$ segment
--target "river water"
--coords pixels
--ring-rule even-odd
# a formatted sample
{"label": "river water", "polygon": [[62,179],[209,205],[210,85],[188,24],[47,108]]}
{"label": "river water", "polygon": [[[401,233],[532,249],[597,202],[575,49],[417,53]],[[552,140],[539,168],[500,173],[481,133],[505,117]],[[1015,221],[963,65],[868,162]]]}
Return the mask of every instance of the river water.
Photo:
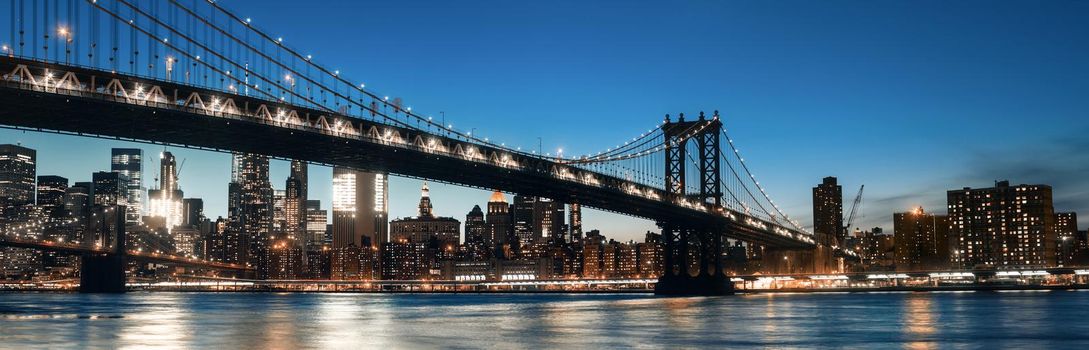
{"label": "river water", "polygon": [[0,293],[0,349],[102,348],[268,349],[328,348],[341,349],[491,348],[508,349],[574,348],[908,348],[1033,349],[1056,348],[1089,349],[1089,292],[1073,291],[1020,292],[797,294],[767,294],[704,298],[663,298],[646,295],[534,294],[278,294],[137,292],[121,295],[97,295],[34,293]]}

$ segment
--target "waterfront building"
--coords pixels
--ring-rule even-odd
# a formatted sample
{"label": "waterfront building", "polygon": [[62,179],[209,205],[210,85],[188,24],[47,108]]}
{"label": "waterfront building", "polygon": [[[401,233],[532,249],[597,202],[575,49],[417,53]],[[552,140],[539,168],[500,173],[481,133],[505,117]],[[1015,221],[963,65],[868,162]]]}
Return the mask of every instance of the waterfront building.
{"label": "waterfront building", "polygon": [[279,280],[290,280],[301,279],[305,276],[303,268],[304,266],[305,255],[303,250],[286,241],[276,241],[266,251],[265,264],[259,265],[268,270],[258,274],[266,275],[268,279]]}
{"label": "waterfront building", "polygon": [[1078,227],[1077,214],[1073,212],[1055,213],[1056,249],[1056,256],[1057,264],[1061,266],[1072,266],[1076,257],[1082,250],[1082,245],[1078,236],[1077,225]]}
{"label": "waterfront building", "polygon": [[583,269],[581,276],[586,279],[602,279],[606,277],[605,266],[605,260],[604,251],[606,242],[603,241],[603,238],[592,237],[588,235],[584,240],[582,245]]}
{"label": "waterfront building", "polygon": [[[640,277],[647,278],[654,278],[659,276],[663,273],[664,267],[664,248],[661,242],[661,235],[653,232],[647,232],[645,238],[644,242],[636,244],[636,248],[638,256],[637,273]],[[741,251],[742,256],[745,256],[745,252]]]}
{"label": "waterfront building", "polygon": [[1051,187],[1046,185],[1021,185],[1011,186],[1008,181],[996,182],[995,187],[974,189],[968,188],[947,191],[948,214],[951,233],[957,240],[954,252],[954,261],[958,267],[969,269],[979,266],[990,266],[998,268],[1013,267],[1048,267],[1056,265],[1056,243],[1055,218]]}
{"label": "waterfront building", "polygon": [[544,258],[532,261],[520,260],[505,260],[493,259],[485,261],[444,261],[437,277],[442,279],[469,282],[525,281],[555,278],[551,271],[553,264],[549,258]]}
{"label": "waterfront building", "polygon": [[[882,227],[875,227],[870,230],[865,231],[861,231],[857,241],[856,250],[860,255],[862,268],[868,270],[887,270],[894,265],[895,258],[894,239],[894,235],[884,233]],[[955,249],[955,244],[951,244],[950,249]]]}
{"label": "waterfront building", "polygon": [[920,206],[910,211],[894,214],[894,230],[895,264],[897,271],[911,271],[944,270],[950,268],[951,256],[951,246],[948,231],[948,217],[926,213]]}
{"label": "waterfront building", "polygon": [[306,276],[310,279],[318,279],[323,280],[330,279],[332,274],[332,249],[325,247],[317,250],[308,250],[305,252],[306,256]]}
{"label": "waterfront building", "polygon": [[350,246],[341,248],[331,248],[331,278],[335,280],[373,280],[379,277],[378,271],[379,263],[377,247],[368,243],[365,247]]}
{"label": "waterfront building", "polygon": [[416,243],[405,240],[393,240],[383,244],[381,254],[382,259],[381,268],[381,278],[387,280],[414,280],[423,278],[429,275],[430,271],[431,263],[427,257],[428,251],[426,243]]}
{"label": "waterfront building", "polygon": [[126,206],[126,223],[139,223],[144,213],[144,199],[145,191],[143,179],[143,175],[142,150],[137,148],[113,148],[111,151],[111,172],[119,173],[128,180],[127,187],[125,190],[127,207]]}

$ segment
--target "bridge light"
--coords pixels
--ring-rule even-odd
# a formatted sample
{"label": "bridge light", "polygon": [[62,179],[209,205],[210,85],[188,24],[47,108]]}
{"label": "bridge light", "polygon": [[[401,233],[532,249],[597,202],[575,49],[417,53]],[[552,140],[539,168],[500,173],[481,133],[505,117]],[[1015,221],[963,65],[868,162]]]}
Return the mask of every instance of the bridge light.
{"label": "bridge light", "polygon": [[246,18],[245,22],[248,24],[252,22],[252,19],[250,18]]}

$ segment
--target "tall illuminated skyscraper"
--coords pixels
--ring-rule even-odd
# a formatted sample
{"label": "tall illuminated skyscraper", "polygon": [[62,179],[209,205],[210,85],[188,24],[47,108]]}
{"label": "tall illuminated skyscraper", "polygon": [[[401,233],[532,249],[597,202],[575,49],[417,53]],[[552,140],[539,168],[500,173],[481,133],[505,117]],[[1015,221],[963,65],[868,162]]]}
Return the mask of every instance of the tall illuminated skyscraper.
{"label": "tall illuminated skyscraper", "polygon": [[238,233],[238,239],[245,242],[239,246],[245,248],[245,261],[252,266],[256,266],[261,256],[261,251],[267,248],[272,228],[272,202],[273,192],[269,178],[269,160],[267,156],[254,154],[235,153],[233,157],[232,176],[232,182],[229,188],[229,198],[230,230]]}
{"label": "tall illuminated skyscraper", "polygon": [[127,206],[126,211],[126,222],[133,223],[140,222],[141,217],[144,213],[144,196],[146,192],[142,180],[143,167],[142,158],[142,150],[137,148],[113,148],[111,152],[111,171],[123,175],[128,181],[127,189],[125,189]]}
{"label": "tall illuminated skyscraper", "polygon": [[843,209],[842,186],[839,185],[836,177],[825,177],[821,183],[812,189],[814,231],[820,243],[827,245],[834,245],[838,242],[842,242],[845,238],[843,219]]}
{"label": "tall illuminated skyscraper", "polygon": [[175,225],[179,225],[184,221],[183,192],[179,189],[177,170],[177,165],[176,160],[172,153],[168,152],[163,152],[160,156],[159,188],[147,191],[150,205],[149,216],[163,218],[165,227],[169,231],[173,229]]}
{"label": "tall illuminated skyscraper", "polygon": [[301,161],[295,160],[291,162],[291,171],[285,185],[284,206],[284,226],[283,230],[288,239],[293,242],[297,246],[307,246],[309,237],[306,235],[307,227],[307,211],[306,207],[307,199],[307,163]]}
{"label": "tall illuminated skyscraper", "polygon": [[334,167],[333,172],[333,248],[341,248],[346,247],[350,244],[361,248],[365,239],[372,246],[377,246],[385,242],[388,238],[388,178],[385,174],[366,172],[346,168]]}
{"label": "tall illuminated skyscraper", "polygon": [[34,203],[35,197],[36,151],[28,148],[15,145],[0,145],[0,213],[3,220],[15,221],[28,215]]}

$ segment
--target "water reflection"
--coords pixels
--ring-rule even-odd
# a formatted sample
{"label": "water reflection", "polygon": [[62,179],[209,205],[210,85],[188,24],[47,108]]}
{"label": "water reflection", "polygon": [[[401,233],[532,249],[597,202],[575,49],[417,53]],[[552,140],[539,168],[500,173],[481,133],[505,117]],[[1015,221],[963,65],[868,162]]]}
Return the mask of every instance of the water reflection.
{"label": "water reflection", "polygon": [[1089,302],[1089,293],[1057,292],[1050,293],[884,294],[801,295],[797,294],[757,295],[716,298],[660,298],[636,295],[393,295],[371,294],[202,294],[136,293],[117,296],[94,296],[74,294],[0,293],[0,348],[250,348],[273,349],[338,348],[500,348],[525,349],[550,348],[798,348],[826,347],[919,349],[977,347],[1089,348],[1089,335],[1075,330],[1089,328],[1082,311]]}
{"label": "water reflection", "polygon": [[904,347],[910,349],[922,350],[935,348],[934,344],[930,340],[931,336],[935,333],[935,322],[931,308],[932,298],[928,295],[916,295],[909,296],[904,306],[903,312],[907,342]]}

